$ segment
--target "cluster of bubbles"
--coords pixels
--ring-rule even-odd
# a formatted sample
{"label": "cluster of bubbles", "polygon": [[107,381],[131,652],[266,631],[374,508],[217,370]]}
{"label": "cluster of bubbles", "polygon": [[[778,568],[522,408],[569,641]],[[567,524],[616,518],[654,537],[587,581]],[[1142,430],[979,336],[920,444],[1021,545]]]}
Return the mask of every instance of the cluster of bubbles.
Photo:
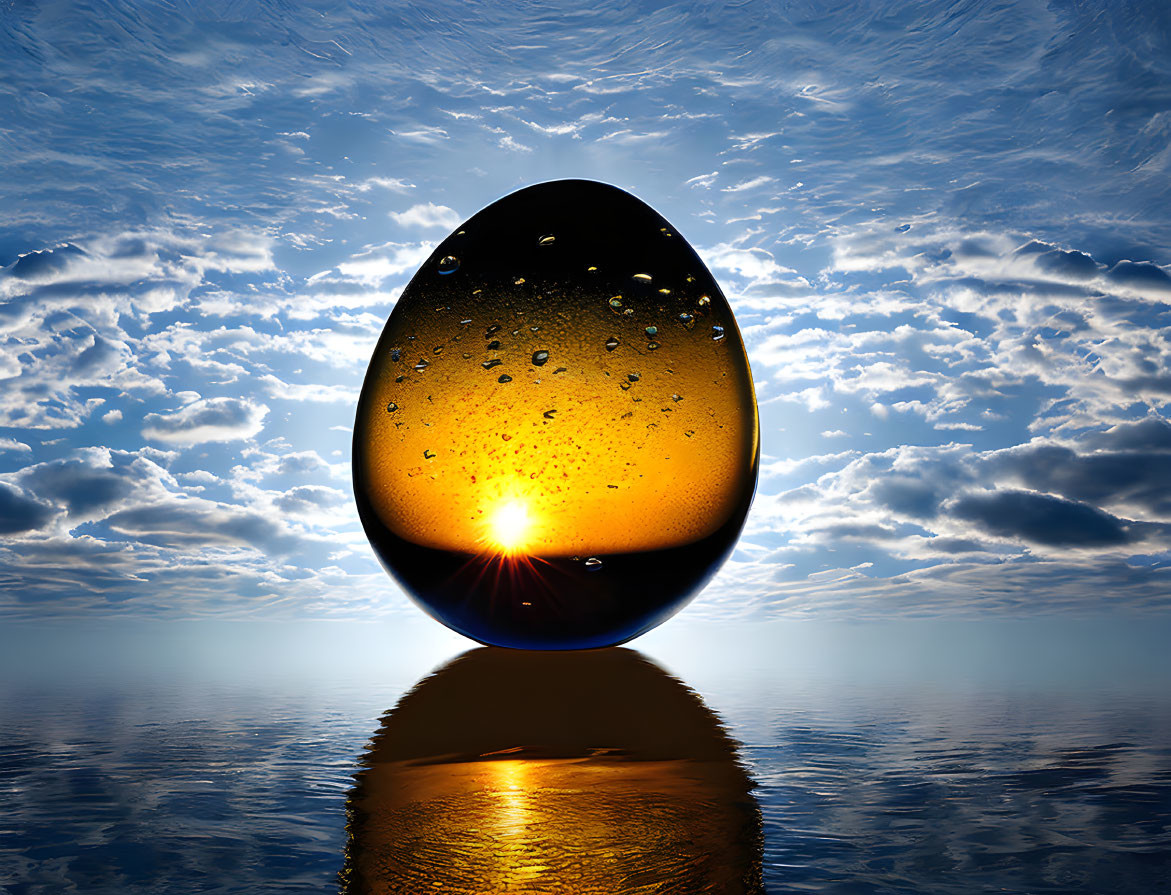
{"label": "cluster of bubbles", "polygon": [[[711,303],[710,297],[705,294],[697,297],[694,310],[683,310],[674,318],[685,330],[692,331],[698,319],[705,316]],[[615,314],[628,319],[636,315],[635,308],[628,306],[622,293],[610,297],[607,304]],[[460,259],[450,254],[442,257],[437,264],[437,272],[444,277],[460,270]],[[654,324],[644,327],[647,351],[655,351],[661,347],[659,328]],[[501,324],[492,324],[486,328],[487,350],[494,351],[500,349],[502,343],[493,337],[502,329]],[[539,368],[545,366],[550,358],[550,351],[540,348],[531,354],[531,363]],[[639,272],[632,275],[632,280],[640,286],[652,285],[654,278],[651,273]],[[556,245],[556,235],[544,234],[537,239],[538,248]],[[609,336],[602,347],[608,352],[614,352],[622,344],[616,336]],[[713,341],[722,341],[726,334],[721,325],[712,325],[711,337]],[[481,365],[486,371],[503,364],[503,360],[497,357],[483,361]],[[422,372],[428,368],[430,362],[421,358],[414,366],[415,372]],[[638,374],[630,374],[621,387],[626,390],[639,379]],[[514,381],[511,375],[504,373],[497,378],[497,383],[506,384]],[[399,406],[393,402],[387,405],[387,413],[395,413]],[[524,285],[525,277],[518,276],[513,279],[514,285]],[[397,361],[401,355],[400,348],[392,350],[392,359]],[[673,236],[672,232],[666,228],[659,228],[664,238]],[[661,288],[657,291],[664,296],[673,294],[670,288]],[[441,344],[432,350],[435,355],[441,354],[444,348]],[[597,272],[598,266],[589,266],[586,272]],[[469,325],[472,319],[462,319],[460,325]],[[695,278],[689,275],[686,279],[688,283],[695,283]],[[564,366],[553,370],[558,373],[567,371]],[[544,414],[549,420],[554,410]],[[395,382],[401,382],[404,377],[398,376]],[[673,395],[675,401],[680,400],[679,396]],[[533,332],[540,327],[532,327]]]}

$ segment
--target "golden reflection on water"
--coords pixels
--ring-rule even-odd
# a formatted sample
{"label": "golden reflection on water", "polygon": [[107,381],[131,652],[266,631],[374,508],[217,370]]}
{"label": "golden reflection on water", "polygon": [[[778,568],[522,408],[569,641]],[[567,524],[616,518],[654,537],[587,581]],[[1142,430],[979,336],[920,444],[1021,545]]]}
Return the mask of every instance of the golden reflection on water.
{"label": "golden reflection on water", "polygon": [[574,653],[530,653],[487,648],[467,653],[418,685],[382,721],[348,801],[348,845],[341,886],[344,893],[574,893],[760,893],[761,817],[732,742],[697,695],[632,650],[614,649]]}

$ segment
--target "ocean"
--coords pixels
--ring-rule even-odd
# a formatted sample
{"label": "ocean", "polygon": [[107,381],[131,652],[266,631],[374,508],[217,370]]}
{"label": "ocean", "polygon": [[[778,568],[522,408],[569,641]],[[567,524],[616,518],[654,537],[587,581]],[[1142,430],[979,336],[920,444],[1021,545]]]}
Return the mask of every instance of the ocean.
{"label": "ocean", "polygon": [[344,891],[620,892],[1069,893],[1166,892],[1171,874],[1171,704],[1162,626],[1048,622],[857,625],[793,622],[767,625],[668,626],[625,648],[557,656],[484,649],[423,625],[208,625],[7,628],[0,701],[0,883],[5,893],[266,893]]}

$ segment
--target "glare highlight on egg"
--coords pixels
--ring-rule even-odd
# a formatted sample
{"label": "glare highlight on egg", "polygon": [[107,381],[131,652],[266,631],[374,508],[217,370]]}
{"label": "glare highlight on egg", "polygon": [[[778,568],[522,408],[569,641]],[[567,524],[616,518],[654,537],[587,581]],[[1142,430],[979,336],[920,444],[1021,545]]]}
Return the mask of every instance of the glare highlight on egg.
{"label": "glare highlight on egg", "polygon": [[508,501],[498,506],[492,513],[490,520],[491,533],[490,545],[504,555],[523,552],[526,545],[530,522],[526,505],[520,501]]}
{"label": "glare highlight on egg", "polygon": [[599,182],[568,180],[535,185],[505,197],[472,217],[444,240],[411,280],[387,321],[365,378],[354,430],[354,490],[365,529],[382,563],[413,599],[437,620],[483,643],[524,648],[586,648],[624,642],[669,618],[703,586],[735,545],[755,488],[759,455],[757,411],[747,359],[729,305],[695,252],[664,218],[631,194]]}

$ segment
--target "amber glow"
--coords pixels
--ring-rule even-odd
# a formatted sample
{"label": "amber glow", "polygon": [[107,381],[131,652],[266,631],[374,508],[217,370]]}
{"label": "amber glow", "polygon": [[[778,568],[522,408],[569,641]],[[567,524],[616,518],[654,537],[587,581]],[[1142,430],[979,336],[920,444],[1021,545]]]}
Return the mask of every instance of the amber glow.
{"label": "amber glow", "polygon": [[530,824],[537,819],[538,812],[534,811],[525,792],[526,762],[520,761],[502,760],[486,765],[494,771],[496,792],[499,800],[498,811],[495,819],[499,832],[505,836],[516,838],[524,836]]}
{"label": "amber glow", "polygon": [[[673,320],[683,308],[698,309],[694,301],[659,307],[658,296],[631,318],[615,316],[608,303],[610,288],[586,298],[555,302],[529,284],[493,297],[509,299],[511,308],[485,306],[485,294],[450,293],[426,298],[415,317],[403,299],[387,329],[389,344],[411,347],[374,358],[369,412],[359,420],[358,442],[367,445],[365,476],[370,497],[382,520],[406,540],[428,547],[476,553],[485,547],[545,557],[632,552],[686,544],[717,530],[741,504],[743,491],[754,480],[757,445],[756,411],[748,366],[727,307],[709,308],[702,331]],[[650,351],[643,330],[652,321],[659,322],[658,347]],[[575,328],[562,334],[560,320],[573,317]],[[712,325],[721,325],[728,336],[714,341]],[[531,358],[544,350],[550,357],[536,366]],[[611,351],[605,346],[612,334],[620,343]]]}
{"label": "amber glow", "polygon": [[632,881],[645,877],[667,880],[680,887],[671,891],[725,893],[743,892],[740,843],[746,838],[736,779],[726,768],[709,762],[521,759],[439,764],[397,763],[379,765],[367,779],[367,793],[360,810],[370,819],[353,845],[368,892],[393,893],[435,890],[456,895],[505,892],[527,895],[610,895],[653,891]]}

